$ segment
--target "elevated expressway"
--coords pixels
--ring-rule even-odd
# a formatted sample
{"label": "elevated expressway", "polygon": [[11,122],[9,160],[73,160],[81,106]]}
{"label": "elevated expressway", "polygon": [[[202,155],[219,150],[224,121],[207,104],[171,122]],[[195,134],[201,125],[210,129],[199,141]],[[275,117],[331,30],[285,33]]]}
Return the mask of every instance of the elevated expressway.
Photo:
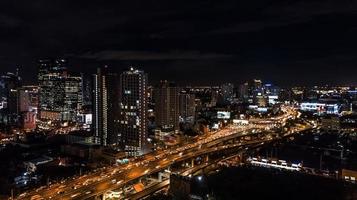
{"label": "elevated expressway", "polygon": [[[237,128],[228,127],[220,131],[198,138],[198,141],[184,144],[174,149],[169,149],[153,152],[132,160],[127,165],[113,166],[99,169],[89,174],[79,177],[75,177],[62,183],[53,184],[48,187],[44,187],[28,192],[17,197],[16,199],[96,199],[100,199],[106,192],[122,188],[126,185],[149,175],[164,171],[176,164],[189,161],[192,163],[191,168],[194,168],[194,159],[198,157],[204,157],[207,163],[211,155],[216,154],[226,155],[228,156],[242,149],[242,147],[260,144],[274,140],[271,138],[265,137],[263,133],[259,131],[253,124],[248,126]],[[292,117],[297,117],[297,111],[288,108],[278,119],[272,119],[280,122]],[[240,140],[245,137],[251,137],[249,141]]]}

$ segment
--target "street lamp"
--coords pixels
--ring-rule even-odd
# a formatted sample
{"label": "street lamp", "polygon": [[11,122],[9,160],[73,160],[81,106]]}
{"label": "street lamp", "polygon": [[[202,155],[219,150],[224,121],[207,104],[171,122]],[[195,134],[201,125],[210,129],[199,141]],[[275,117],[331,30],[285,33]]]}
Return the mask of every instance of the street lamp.
{"label": "street lamp", "polygon": [[197,179],[198,177],[198,181],[202,181],[202,176],[198,176]]}

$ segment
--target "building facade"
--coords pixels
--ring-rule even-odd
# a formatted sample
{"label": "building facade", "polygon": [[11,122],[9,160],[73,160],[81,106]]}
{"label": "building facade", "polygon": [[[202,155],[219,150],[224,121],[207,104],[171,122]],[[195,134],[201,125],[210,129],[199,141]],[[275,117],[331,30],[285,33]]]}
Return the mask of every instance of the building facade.
{"label": "building facade", "polygon": [[44,59],[38,61],[39,69],[38,75],[39,93],[39,105],[40,119],[47,120],[76,122],[78,112],[81,108],[82,104],[82,78],[83,77],[69,74],[67,70],[67,61],[64,59]]}
{"label": "building facade", "polygon": [[229,103],[233,101],[234,97],[234,85],[231,83],[226,83],[221,86],[221,93],[223,101],[223,103]]}
{"label": "building facade", "polygon": [[144,154],[147,150],[148,118],[147,120],[148,100],[147,90],[148,84],[148,78],[147,74],[143,71],[131,68],[127,71],[123,72],[120,76],[120,91],[119,95],[120,103],[120,112],[119,135],[120,141],[122,148],[126,151],[127,155],[132,156],[136,156]]}
{"label": "building facade", "polygon": [[18,109],[20,117],[20,125],[24,130],[31,131],[35,129],[36,127],[36,122],[38,111],[38,86],[23,86],[19,88],[18,89]]}
{"label": "building facade", "polygon": [[195,94],[181,93],[179,95],[179,111],[180,121],[183,122],[189,122],[193,123],[195,118],[195,109],[196,111],[195,104]]}
{"label": "building facade", "polygon": [[64,105],[64,109],[62,113],[62,120],[67,121],[77,121],[77,117],[81,108],[83,104],[82,83],[82,77],[80,76],[67,76],[65,80],[65,90]]}
{"label": "building facade", "polygon": [[179,90],[177,86],[173,83],[171,83],[165,80],[166,81],[161,81],[159,85],[155,90],[155,119],[157,127],[163,130],[167,129],[174,130],[178,132],[179,128]]}
{"label": "building facade", "polygon": [[40,118],[48,120],[61,120],[61,113],[64,109],[65,89],[65,77],[67,73],[67,61],[63,59],[56,60],[48,59],[38,60],[39,70],[38,74],[39,94],[39,104]]}
{"label": "building facade", "polygon": [[97,72],[94,76],[93,85],[94,90],[93,99],[93,118],[94,138],[94,142],[103,146],[114,145],[118,144],[118,137],[119,133],[118,131],[119,109],[119,98],[118,75],[114,73],[110,73],[107,66],[103,68],[98,68]]}
{"label": "building facade", "polygon": [[7,73],[1,76],[0,79],[0,123],[2,124],[14,126],[18,125],[19,120],[18,99],[18,88],[21,86],[22,82],[21,78],[19,77],[18,73],[14,73],[8,72]]}

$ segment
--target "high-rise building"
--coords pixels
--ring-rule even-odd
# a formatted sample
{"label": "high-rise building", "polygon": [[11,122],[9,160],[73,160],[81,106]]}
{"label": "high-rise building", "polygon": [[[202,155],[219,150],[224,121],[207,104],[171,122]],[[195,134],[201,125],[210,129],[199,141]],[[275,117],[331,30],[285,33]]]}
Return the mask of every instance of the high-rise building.
{"label": "high-rise building", "polygon": [[118,143],[118,137],[119,133],[118,131],[119,109],[119,104],[118,100],[119,90],[118,77],[116,73],[110,73],[106,65],[104,68],[98,68],[97,72],[94,76],[93,85],[94,92],[93,97],[93,115],[94,137],[94,142],[103,145],[103,146],[114,145]]}
{"label": "high-rise building", "polygon": [[122,147],[127,153],[127,155],[132,156],[137,156],[142,154],[147,151],[147,144],[148,122],[147,116],[148,104],[148,97],[147,93],[148,81],[148,76],[143,71],[132,68],[130,70],[123,72],[120,76],[120,117],[119,130],[120,134],[119,136]]}
{"label": "high-rise building", "polygon": [[179,111],[180,121],[185,122],[194,122],[195,114],[195,95],[193,94],[189,94],[185,92],[186,93],[180,93],[179,96]]}
{"label": "high-rise building", "polygon": [[42,60],[39,60],[38,85],[39,83],[39,103],[40,117],[41,119],[58,120],[62,120],[61,115],[64,109],[65,103],[65,81],[67,73],[67,61],[63,59],[54,60],[50,59],[46,59]]}
{"label": "high-rise building", "polygon": [[249,95],[248,102],[251,103],[257,103],[257,96],[262,96],[264,91],[263,92],[262,81],[258,79],[254,79],[248,82],[248,91]]}
{"label": "high-rise building", "polygon": [[209,107],[215,107],[217,104],[219,97],[219,91],[215,89],[212,88],[211,92],[211,96],[209,97],[211,97],[209,105]]}
{"label": "high-rise building", "polygon": [[38,60],[38,79],[40,83],[43,78],[43,75],[54,73],[62,75],[65,75],[67,72],[67,67],[68,63],[67,60],[63,59],[42,59]]}
{"label": "high-rise building", "polygon": [[259,89],[262,88],[262,81],[258,79],[253,79],[252,81],[251,79],[250,85],[253,90]]}
{"label": "high-rise building", "polygon": [[62,120],[65,121],[76,121],[78,113],[81,109],[83,101],[82,88],[82,77],[80,76],[67,76],[65,79],[65,93],[64,104],[64,108],[62,112]]}
{"label": "high-rise building", "polygon": [[249,96],[249,87],[248,82],[244,82],[246,83],[240,85],[239,88],[239,99],[243,101],[244,102],[248,102]]}
{"label": "high-rise building", "polygon": [[78,112],[81,108],[83,100],[82,93],[82,77],[70,75],[67,71],[67,61],[63,59],[45,59],[43,60],[39,60],[39,70],[38,74],[39,94],[39,102],[40,118],[48,120],[69,121],[75,122],[77,120],[77,116]]}
{"label": "high-rise building", "polygon": [[223,100],[224,103],[228,103],[233,101],[234,95],[234,85],[231,83],[226,83],[221,86],[221,92]]}
{"label": "high-rise building", "polygon": [[169,130],[167,129],[173,130],[178,132],[179,128],[179,97],[178,99],[179,92],[178,87],[173,83],[171,83],[165,80],[166,81],[160,81],[160,82],[159,86],[155,89],[155,98],[154,96],[155,102],[155,121],[157,126],[163,130]]}
{"label": "high-rise building", "polygon": [[272,84],[264,84],[264,93],[267,97],[268,99],[268,103],[269,105],[273,105],[276,104],[279,98],[280,92],[280,88],[276,86],[275,86]]}
{"label": "high-rise building", "polygon": [[86,76],[83,74],[81,74],[82,78],[82,86],[83,100],[83,105],[86,106],[91,107],[93,98],[92,97],[92,83],[93,79],[90,77]]}
{"label": "high-rise building", "polygon": [[23,86],[18,89],[18,108],[21,121],[20,120],[21,127],[25,130],[31,131],[35,129],[36,128],[36,124],[38,105],[38,86]]}
{"label": "high-rise building", "polygon": [[38,86],[26,85],[28,86],[23,86],[19,88],[18,89],[18,108],[19,112],[37,111],[38,107]]}
{"label": "high-rise building", "polygon": [[21,79],[18,75],[18,73],[14,73],[8,72],[6,74],[1,76],[0,79],[0,123],[8,125],[17,125],[19,117],[18,104],[18,89],[21,85]]}

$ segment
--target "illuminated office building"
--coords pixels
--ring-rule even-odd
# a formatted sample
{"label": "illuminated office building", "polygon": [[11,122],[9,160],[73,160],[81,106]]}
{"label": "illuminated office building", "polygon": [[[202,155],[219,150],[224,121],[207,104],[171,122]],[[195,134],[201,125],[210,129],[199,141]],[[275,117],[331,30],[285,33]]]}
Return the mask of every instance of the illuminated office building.
{"label": "illuminated office building", "polygon": [[179,100],[178,96],[179,92],[178,87],[173,83],[169,83],[169,82],[165,80],[166,81],[161,81],[159,85],[155,90],[155,118],[156,124],[160,129],[165,130],[169,130],[167,129],[178,131],[179,129]]}
{"label": "illuminated office building", "polygon": [[223,100],[223,103],[228,103],[232,102],[232,101],[234,97],[234,85],[231,83],[226,83],[221,86],[221,92]]}
{"label": "illuminated office building", "polygon": [[1,76],[0,79],[0,123],[8,125],[17,125],[19,117],[18,114],[19,113],[18,108],[18,94],[17,90],[21,85],[21,79],[18,75],[18,73],[14,73],[8,72],[6,74]]}
{"label": "illuminated office building", "polygon": [[114,145],[118,144],[118,119],[119,115],[118,111],[119,101],[118,103],[119,97],[118,98],[119,93],[118,76],[114,73],[110,73],[107,66],[103,68],[98,68],[97,72],[94,76],[93,85],[94,90],[93,99],[93,115],[94,137],[94,142],[103,146]]}
{"label": "illuminated office building", "polygon": [[147,74],[140,70],[130,68],[130,70],[123,72],[120,76],[120,107],[120,112],[119,135],[120,141],[122,148],[126,151],[128,156],[137,156],[142,154],[146,152],[147,148],[147,142],[148,122],[147,118],[148,100],[147,89],[148,85],[148,78]]}
{"label": "illuminated office building", "polygon": [[82,77],[70,75],[67,71],[67,61],[64,59],[44,59],[38,61],[39,69],[38,75],[39,93],[39,104],[40,118],[46,120],[65,121],[76,122],[78,112],[82,105]]}
{"label": "illuminated office building", "polygon": [[185,122],[194,122],[195,114],[195,94],[181,93],[179,95],[179,111],[180,121]]}
{"label": "illuminated office building", "polygon": [[244,102],[248,102],[249,98],[249,86],[248,82],[244,82],[246,83],[240,85],[239,88],[239,99]]}
{"label": "illuminated office building", "polygon": [[81,109],[83,101],[82,90],[82,77],[80,76],[67,76],[65,79],[65,93],[64,104],[64,108],[62,112],[62,116],[61,116],[63,121],[76,121],[77,119],[78,113]]}
{"label": "illuminated office building", "polygon": [[39,104],[40,118],[50,120],[61,120],[61,114],[64,109],[65,89],[65,78],[67,74],[67,64],[66,60],[62,59],[55,60],[49,59],[45,59],[43,60],[39,60],[38,64],[39,66],[38,78],[39,90]]}
{"label": "illuminated office building", "polygon": [[38,110],[38,86],[23,86],[18,89],[18,109],[20,117],[20,126],[25,130],[31,131],[35,129],[36,127],[36,122]]}

